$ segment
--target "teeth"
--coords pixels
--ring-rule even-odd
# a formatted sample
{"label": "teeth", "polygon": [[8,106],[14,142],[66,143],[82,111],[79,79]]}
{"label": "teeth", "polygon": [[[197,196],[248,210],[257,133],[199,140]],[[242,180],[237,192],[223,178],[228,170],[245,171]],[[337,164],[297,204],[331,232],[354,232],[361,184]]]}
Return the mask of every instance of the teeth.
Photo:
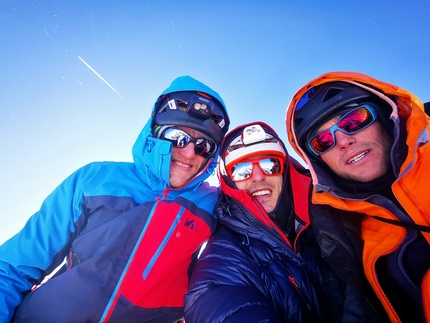
{"label": "teeth", "polygon": [[261,190],[263,191],[258,191],[251,194],[254,196],[258,196],[269,195],[270,193],[270,191],[268,190]]}
{"label": "teeth", "polygon": [[182,167],[188,168],[192,167],[190,165],[184,164],[178,161],[175,161],[175,164]]}
{"label": "teeth", "polygon": [[366,151],[360,154],[348,161],[348,164],[352,164],[352,163],[356,162],[365,156],[368,152],[369,151]]}

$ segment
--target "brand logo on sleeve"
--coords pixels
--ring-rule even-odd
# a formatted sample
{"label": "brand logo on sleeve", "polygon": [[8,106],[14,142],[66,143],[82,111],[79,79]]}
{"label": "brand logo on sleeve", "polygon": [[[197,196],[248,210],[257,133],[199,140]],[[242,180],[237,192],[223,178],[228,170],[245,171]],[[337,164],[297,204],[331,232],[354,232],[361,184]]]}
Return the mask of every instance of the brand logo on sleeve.
{"label": "brand logo on sleeve", "polygon": [[188,217],[185,221],[184,225],[192,230],[197,232],[198,230],[199,223],[194,220],[189,220]]}

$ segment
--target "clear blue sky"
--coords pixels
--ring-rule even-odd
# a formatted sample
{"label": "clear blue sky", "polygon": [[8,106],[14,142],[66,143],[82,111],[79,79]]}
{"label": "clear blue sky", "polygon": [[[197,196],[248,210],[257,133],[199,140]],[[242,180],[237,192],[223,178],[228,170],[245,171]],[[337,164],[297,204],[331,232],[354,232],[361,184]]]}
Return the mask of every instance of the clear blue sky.
{"label": "clear blue sky", "polygon": [[430,2],[426,0],[395,1],[367,0],[354,1],[316,0],[224,0],[212,1],[190,0],[107,0],[45,1],[2,0],[0,6],[0,150],[1,157],[0,178],[0,243],[14,235],[39,207],[45,197],[67,176],[78,168],[92,161],[131,161],[131,147],[149,115],[156,97],[179,75],[191,75],[220,93],[228,107],[233,127],[246,122],[261,120],[272,125],[285,141],[285,111],[291,97],[303,84],[323,73],[336,70],[345,70],[363,72],[413,91],[424,101],[430,101],[430,39],[429,24]]}

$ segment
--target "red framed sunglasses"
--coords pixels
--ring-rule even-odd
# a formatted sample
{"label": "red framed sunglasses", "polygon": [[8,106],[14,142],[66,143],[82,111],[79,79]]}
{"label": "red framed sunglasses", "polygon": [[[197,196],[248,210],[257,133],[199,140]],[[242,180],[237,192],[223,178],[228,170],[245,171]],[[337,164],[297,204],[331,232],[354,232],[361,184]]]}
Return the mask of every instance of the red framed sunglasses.
{"label": "red framed sunglasses", "polygon": [[260,159],[250,160],[245,160],[232,165],[232,166],[227,167],[227,171],[231,179],[235,182],[243,181],[249,179],[252,175],[256,164],[264,174],[268,176],[275,176],[283,173],[284,169],[284,164],[282,160],[278,157],[273,156],[273,157],[268,156]]}

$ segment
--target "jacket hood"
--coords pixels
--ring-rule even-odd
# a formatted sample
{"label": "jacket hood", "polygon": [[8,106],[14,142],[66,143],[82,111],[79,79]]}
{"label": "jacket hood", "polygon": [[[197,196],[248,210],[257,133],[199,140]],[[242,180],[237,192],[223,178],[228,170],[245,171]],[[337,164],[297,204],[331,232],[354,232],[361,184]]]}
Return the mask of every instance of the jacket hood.
{"label": "jacket hood", "polygon": [[[307,149],[299,146],[294,126],[295,112],[300,100],[308,90],[319,85],[330,82],[346,82],[357,86],[375,95],[387,103],[384,108],[391,110],[384,113],[390,116],[391,123],[400,124],[399,115],[406,120],[413,114],[417,115],[416,126],[413,132],[408,132],[407,142],[411,142],[415,143],[425,127],[427,117],[424,112],[424,106],[422,101],[412,93],[395,85],[378,80],[365,74],[353,72],[331,72],[322,75],[309,82],[296,92],[287,108],[286,115],[286,124],[288,140],[293,148],[309,167],[314,185],[318,187],[322,176],[326,176],[327,171],[323,163],[319,158],[315,158]],[[412,155],[408,152],[408,158]],[[399,132],[395,136],[399,137]]]}
{"label": "jacket hood", "polygon": [[[286,158],[286,165],[288,162],[289,156],[284,144],[275,131],[270,126],[263,122],[250,122],[252,123],[244,124],[239,126],[227,133],[222,142],[220,149],[220,161],[218,165],[217,172],[218,178],[221,185],[222,190],[230,195],[233,191],[239,191],[236,185],[230,178],[227,174],[225,167],[225,157],[227,154],[227,150],[232,141],[237,137],[240,136],[245,128],[252,125],[261,125],[264,131],[268,134],[274,137],[282,146],[285,152]],[[285,166],[285,171],[284,176],[288,170]],[[285,183],[285,176],[284,177],[284,185]]]}
{"label": "jacket hood", "polygon": [[[282,198],[279,198],[275,210],[270,214],[268,214],[257,200],[246,190],[240,190],[230,178],[227,174],[224,166],[225,162],[223,156],[225,157],[227,149],[232,141],[233,140],[240,135],[247,126],[256,125],[261,125],[266,133],[271,135],[279,141],[285,151],[286,157],[286,161],[284,166],[283,183],[282,191],[280,196],[289,195],[289,192],[284,192],[288,189],[286,184],[288,177],[289,165],[291,161],[284,144],[275,131],[268,125],[263,122],[252,122],[250,123],[241,125],[230,131],[225,137],[221,145],[220,159],[218,164],[217,173],[221,188],[224,194],[237,201],[245,207],[252,215],[257,220],[263,225],[275,230],[283,240],[289,243],[282,232],[274,223],[276,219],[276,214],[280,208],[282,200]],[[222,217],[224,214],[218,214]]]}
{"label": "jacket hood", "polygon": [[[140,133],[132,149],[133,159],[138,172],[143,179],[149,182],[150,186],[156,189],[161,189],[166,187],[170,187],[170,162],[171,158],[172,144],[165,140],[154,138],[152,129],[153,127],[153,118],[156,106],[155,107],[156,100],[153,107],[150,119],[147,122]],[[180,76],[173,81],[170,86],[159,95],[182,91],[197,91],[206,93],[217,99],[227,112],[224,102],[218,93],[213,90],[209,87],[195,79],[189,76]],[[215,154],[208,161],[206,168],[190,181],[187,186],[191,185],[196,186],[208,178],[214,171],[217,163],[219,147]]]}

